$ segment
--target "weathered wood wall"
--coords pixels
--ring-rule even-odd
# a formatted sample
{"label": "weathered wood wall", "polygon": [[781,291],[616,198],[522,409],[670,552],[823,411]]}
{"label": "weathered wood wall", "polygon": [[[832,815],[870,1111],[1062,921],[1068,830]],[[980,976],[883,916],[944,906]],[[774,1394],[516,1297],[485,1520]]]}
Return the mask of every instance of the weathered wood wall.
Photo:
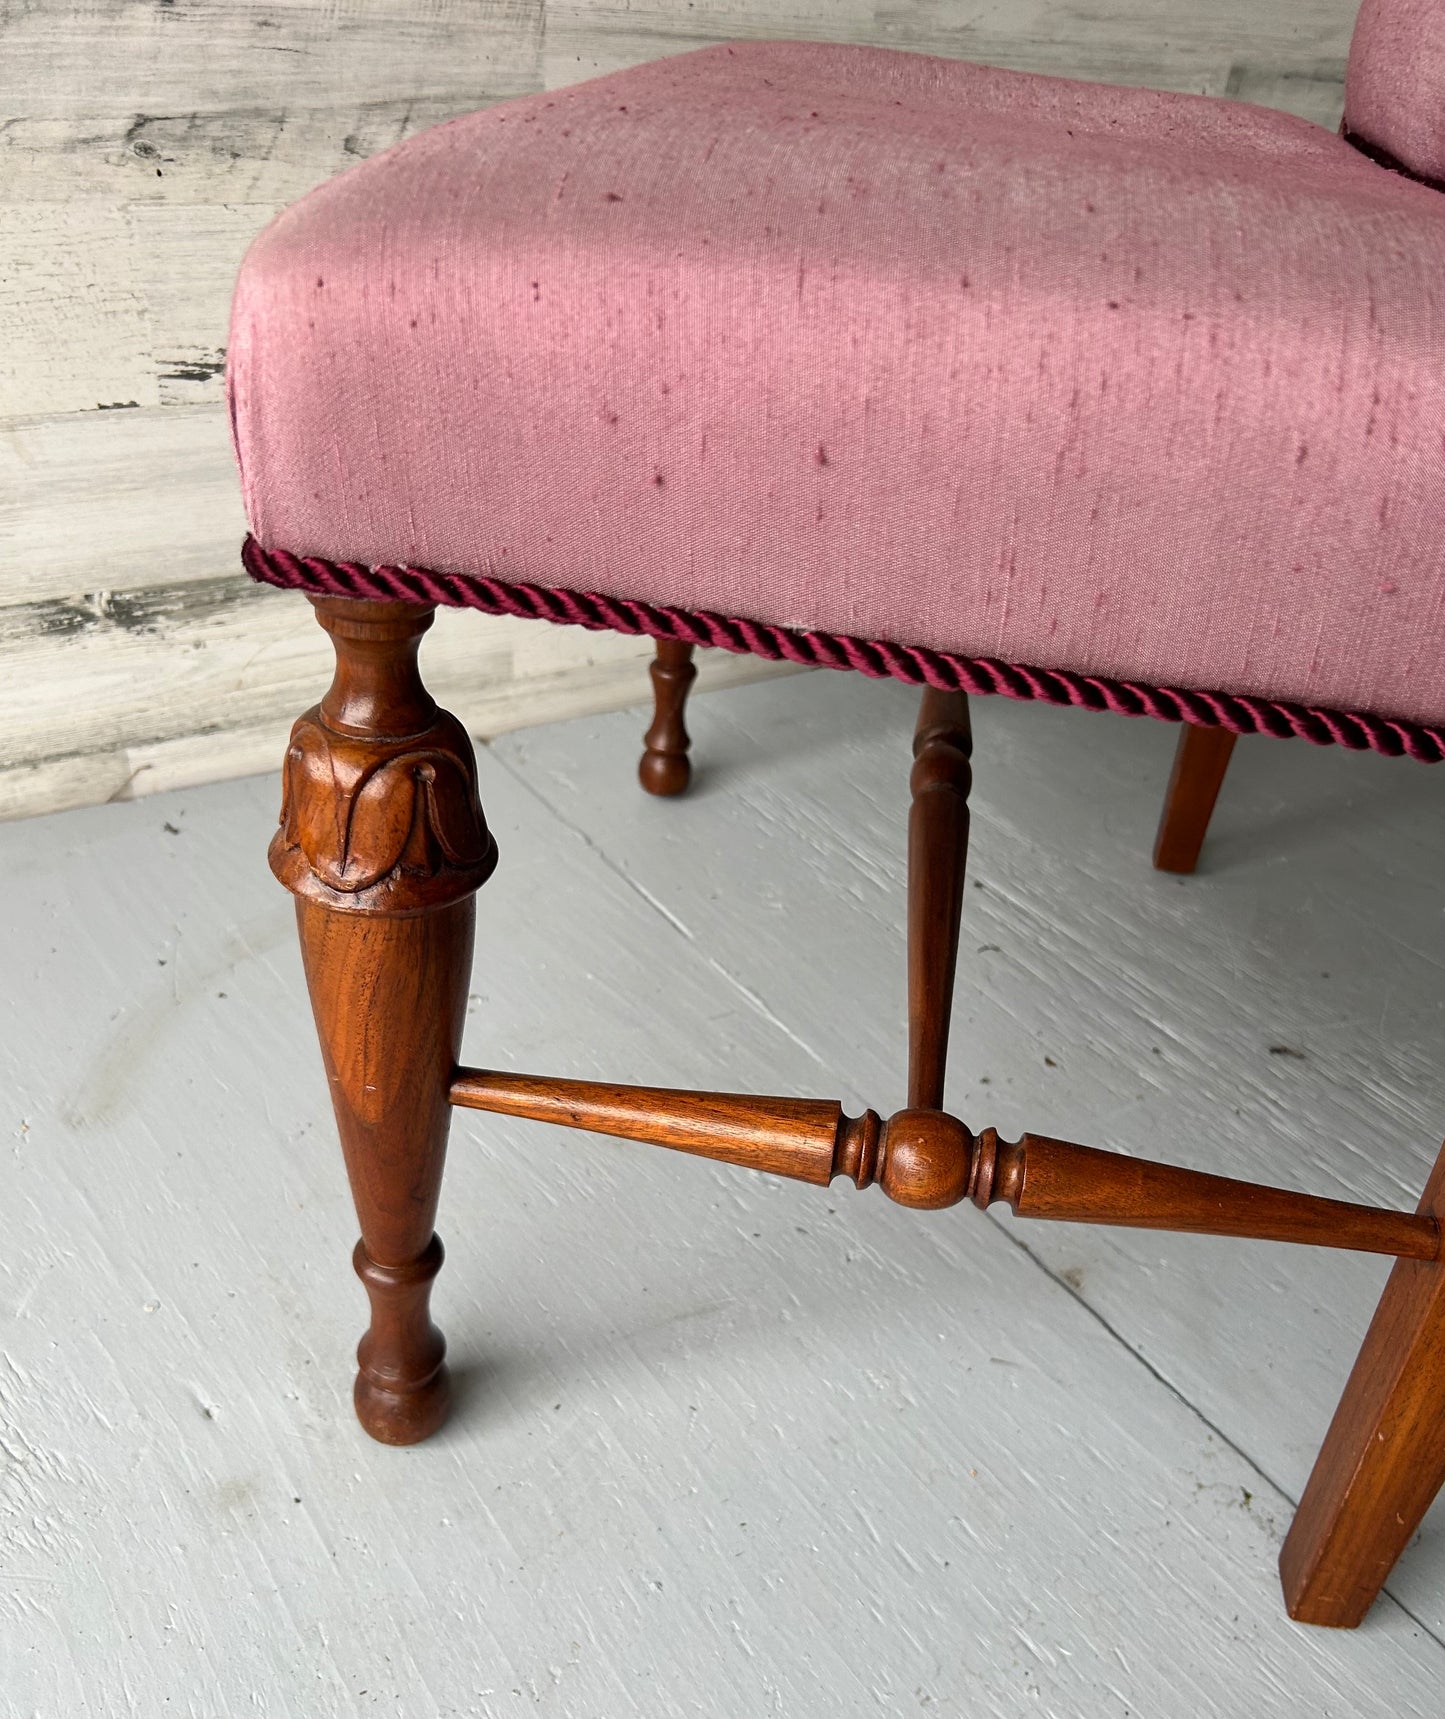
{"label": "weathered wood wall", "polygon": [[[291,719],[326,675],[326,648],[299,599],[254,588],[238,569],[242,525],[221,403],[229,285],[248,238],[281,206],[343,167],[453,113],[732,36],[810,37],[875,42],[1037,70],[1241,97],[1336,123],[1354,0],[716,0],[427,0],[0,0],[0,815],[19,815],[272,767]],[[520,623],[445,616],[428,648],[431,680],[479,734],[640,697],[645,643]],[[750,666],[727,658],[704,671],[734,678]]]}

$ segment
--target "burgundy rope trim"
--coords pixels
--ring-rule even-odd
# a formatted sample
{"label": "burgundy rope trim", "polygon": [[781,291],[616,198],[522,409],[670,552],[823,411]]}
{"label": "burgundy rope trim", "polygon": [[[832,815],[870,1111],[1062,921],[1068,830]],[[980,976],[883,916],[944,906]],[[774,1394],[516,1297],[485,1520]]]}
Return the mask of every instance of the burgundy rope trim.
{"label": "burgundy rope trim", "polygon": [[243,562],[254,579],[280,587],[346,597],[431,603],[676,640],[805,665],[857,670],[867,676],[978,694],[992,694],[1227,729],[1236,733],[1260,733],[1433,762],[1445,759],[1445,728],[1362,713],[1345,713],[1252,697],[1151,686],[818,631],[806,632],[758,621],[474,575],[448,575],[417,568],[340,563],[265,549],[249,537],[243,547]]}

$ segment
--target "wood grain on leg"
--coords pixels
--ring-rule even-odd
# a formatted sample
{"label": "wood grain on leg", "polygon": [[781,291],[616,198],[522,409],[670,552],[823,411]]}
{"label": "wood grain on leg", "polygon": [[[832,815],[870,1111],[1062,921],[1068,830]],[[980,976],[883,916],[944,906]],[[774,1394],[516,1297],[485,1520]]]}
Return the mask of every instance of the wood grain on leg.
{"label": "wood grain on leg", "polygon": [[1181,729],[1153,854],[1154,868],[1181,874],[1193,874],[1237,737],[1232,731],[1184,723]]}
{"label": "wood grain on leg", "polygon": [[[1296,1621],[1351,1628],[1362,1620],[1445,1479],[1445,1262],[1401,1259],[1393,1269],[1281,1552],[1280,1567],[1287,1608]],[[1445,1154],[1442,1150],[1419,1207],[1420,1212],[1445,1221]]]}
{"label": "wood grain on leg", "polygon": [[337,650],[336,677],[325,699],[294,726],[285,766],[281,823],[270,849],[271,868],[295,895],[305,970],[361,1232],[354,1262],[371,1299],[372,1322],[359,1347],[355,1405],[364,1429],[384,1443],[416,1443],[440,1425],[448,1407],[443,1338],[430,1319],[427,1298],[443,1252],[433,1231],[449,1122],[448,1086],[459,1052],[471,961],[475,891],[495,865],[495,849],[477,798],[474,755],[466,732],[425,693],[416,666],[417,645],[434,612],[427,606],[325,599],[313,603]]}
{"label": "wood grain on leg", "polygon": [[685,703],[696,674],[693,645],[682,641],[658,638],[650,671],[654,694],[654,719],[644,738],[645,749],[639,764],[639,780],[648,793],[663,797],[681,794],[689,785],[691,770],[688,754],[690,741],[685,724]]}
{"label": "wood grain on leg", "polygon": [[914,738],[908,847],[909,1106],[937,1110],[942,1104],[968,842],[972,739],[967,694],[927,688],[923,694]]}

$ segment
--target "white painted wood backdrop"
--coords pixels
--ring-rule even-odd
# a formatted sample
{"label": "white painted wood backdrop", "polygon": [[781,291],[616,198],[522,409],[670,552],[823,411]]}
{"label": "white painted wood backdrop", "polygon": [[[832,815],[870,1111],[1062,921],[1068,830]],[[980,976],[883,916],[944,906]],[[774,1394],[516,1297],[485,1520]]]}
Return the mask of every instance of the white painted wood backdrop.
{"label": "white painted wood backdrop", "polygon": [[[118,798],[273,766],[291,717],[312,700],[326,673],[326,648],[300,599],[252,587],[237,564],[243,526],[221,403],[229,287],[248,238],[281,207],[350,163],[454,113],[728,37],[810,37],[888,44],[1023,68],[1252,99],[1336,124],[1354,0],[843,0],[572,0],[311,0],[0,0],[0,817]],[[524,623],[446,616],[427,650],[431,682],[479,735],[641,696],[646,643]],[[756,666],[713,654],[705,674],[735,678]]]}

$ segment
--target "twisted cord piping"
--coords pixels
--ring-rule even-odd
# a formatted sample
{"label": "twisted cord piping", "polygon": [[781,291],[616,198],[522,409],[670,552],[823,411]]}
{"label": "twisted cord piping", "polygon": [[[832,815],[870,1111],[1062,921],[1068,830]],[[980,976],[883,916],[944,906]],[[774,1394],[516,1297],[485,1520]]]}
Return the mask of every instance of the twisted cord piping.
{"label": "twisted cord piping", "polygon": [[636,635],[649,635],[804,665],[856,670],[864,675],[980,695],[991,694],[1226,729],[1239,734],[1259,733],[1431,762],[1445,759],[1445,727],[1253,697],[1166,687],[1041,668],[822,631],[804,631],[749,619],[475,575],[448,575],[414,567],[368,566],[264,549],[248,536],[242,558],[251,577],[274,586],[342,597],[438,604]]}

